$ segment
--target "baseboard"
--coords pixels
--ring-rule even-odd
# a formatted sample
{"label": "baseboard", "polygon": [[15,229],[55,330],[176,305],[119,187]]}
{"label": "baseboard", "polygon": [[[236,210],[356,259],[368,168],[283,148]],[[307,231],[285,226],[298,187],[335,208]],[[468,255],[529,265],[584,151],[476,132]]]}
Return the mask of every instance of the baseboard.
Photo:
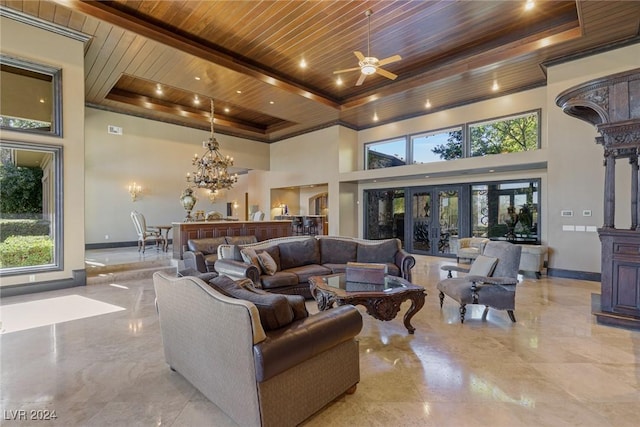
{"label": "baseboard", "polygon": [[86,269],[72,270],[73,278],[55,280],[39,282],[19,284],[0,287],[0,298],[15,296],[48,291],[63,289],[86,285]]}
{"label": "baseboard", "polygon": [[572,279],[592,281],[601,282],[601,273],[588,272],[569,270],[553,268],[547,268],[547,275],[551,277],[569,278]]}
{"label": "baseboard", "polygon": [[[85,250],[105,249],[127,247],[138,247],[138,241],[126,241],[124,242],[115,242],[93,243],[89,243],[85,244]],[[155,245],[155,243],[149,243],[146,247],[150,247],[151,245]],[[172,244],[172,239],[169,239],[169,243]]]}

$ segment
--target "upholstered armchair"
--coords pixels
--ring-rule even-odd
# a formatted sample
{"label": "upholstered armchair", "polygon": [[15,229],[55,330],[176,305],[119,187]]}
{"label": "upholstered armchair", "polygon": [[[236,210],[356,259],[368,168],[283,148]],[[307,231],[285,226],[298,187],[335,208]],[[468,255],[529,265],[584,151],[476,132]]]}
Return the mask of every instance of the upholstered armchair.
{"label": "upholstered armchair", "polygon": [[[464,323],[467,304],[481,304],[486,306],[483,315],[484,319],[490,307],[501,310],[506,310],[512,322],[516,322],[514,311],[515,305],[516,286],[518,282],[518,273],[522,247],[506,242],[495,242],[491,241],[485,245],[483,255],[478,255],[469,269],[455,265],[448,265],[442,266],[443,270],[448,271],[448,277],[436,284],[439,291],[440,305],[442,309],[445,295],[460,303],[460,321]],[[452,271],[468,274],[461,277],[452,277]]]}
{"label": "upholstered armchair", "polygon": [[131,217],[138,236],[138,251],[145,252],[146,240],[154,240],[159,251],[160,245],[165,246],[165,239],[161,232],[161,230],[155,227],[151,227],[147,226],[144,215],[136,211],[131,211]]}
{"label": "upholstered armchair", "polygon": [[457,261],[459,264],[461,258],[464,259],[468,259],[472,261],[479,255],[482,254],[485,246],[490,240],[486,238],[470,237],[460,238],[457,241],[457,246],[453,248],[453,252],[456,253]]}
{"label": "upholstered armchair", "polygon": [[362,317],[356,308],[346,305],[308,316],[303,297],[292,295],[277,295],[246,287],[228,278],[218,277],[208,284],[195,277],[172,277],[156,271],[153,277],[160,328],[166,361],[171,369],[181,375],[240,426],[295,426],[346,392],[354,392],[360,379],[358,342],[356,338],[362,327]]}

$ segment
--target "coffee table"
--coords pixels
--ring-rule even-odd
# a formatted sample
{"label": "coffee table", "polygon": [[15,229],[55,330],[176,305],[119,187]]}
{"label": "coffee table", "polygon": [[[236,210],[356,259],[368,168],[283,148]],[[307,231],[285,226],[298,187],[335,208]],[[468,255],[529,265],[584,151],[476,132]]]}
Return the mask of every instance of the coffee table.
{"label": "coffee table", "polygon": [[379,320],[386,321],[394,319],[400,310],[400,305],[410,299],[412,304],[404,316],[404,325],[410,334],[414,333],[415,329],[410,322],[412,318],[424,305],[426,293],[423,287],[411,283],[399,277],[386,275],[384,284],[378,284],[354,282],[347,282],[345,274],[333,274],[325,276],[312,276],[309,280],[311,292],[317,303],[319,310],[323,311],[333,307],[334,303],[338,306],[348,304],[365,306],[368,314]]}

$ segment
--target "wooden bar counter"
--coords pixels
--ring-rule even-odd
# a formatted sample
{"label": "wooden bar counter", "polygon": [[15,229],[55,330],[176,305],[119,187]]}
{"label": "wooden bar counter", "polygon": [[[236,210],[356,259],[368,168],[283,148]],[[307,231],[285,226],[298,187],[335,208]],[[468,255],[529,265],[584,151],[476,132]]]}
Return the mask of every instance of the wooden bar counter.
{"label": "wooden bar counter", "polygon": [[189,239],[195,239],[226,236],[236,236],[255,235],[259,241],[280,237],[291,236],[291,220],[278,220],[276,221],[212,221],[190,222],[173,222],[173,259],[182,259],[183,248]]}

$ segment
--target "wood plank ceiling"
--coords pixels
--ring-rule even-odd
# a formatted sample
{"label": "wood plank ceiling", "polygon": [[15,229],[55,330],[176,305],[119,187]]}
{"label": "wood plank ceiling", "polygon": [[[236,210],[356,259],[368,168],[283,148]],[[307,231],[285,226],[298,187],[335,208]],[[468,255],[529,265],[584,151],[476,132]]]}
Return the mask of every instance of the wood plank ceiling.
{"label": "wood plank ceiling", "polygon": [[[0,0],[1,6],[90,35],[92,39],[85,50],[86,103],[91,106],[207,130],[210,98],[215,99],[215,130],[268,143],[337,123],[357,130],[546,84],[545,63],[639,41],[640,1],[536,1],[532,10],[525,10],[525,1],[158,1],[123,0],[94,2],[71,0]],[[371,55],[380,59],[399,54],[403,60],[382,67],[399,76],[394,81],[379,75],[368,76],[361,86],[355,86],[360,70],[337,75],[332,71],[357,67],[356,50],[367,56],[369,47]],[[371,9],[369,46],[365,11]]]}

